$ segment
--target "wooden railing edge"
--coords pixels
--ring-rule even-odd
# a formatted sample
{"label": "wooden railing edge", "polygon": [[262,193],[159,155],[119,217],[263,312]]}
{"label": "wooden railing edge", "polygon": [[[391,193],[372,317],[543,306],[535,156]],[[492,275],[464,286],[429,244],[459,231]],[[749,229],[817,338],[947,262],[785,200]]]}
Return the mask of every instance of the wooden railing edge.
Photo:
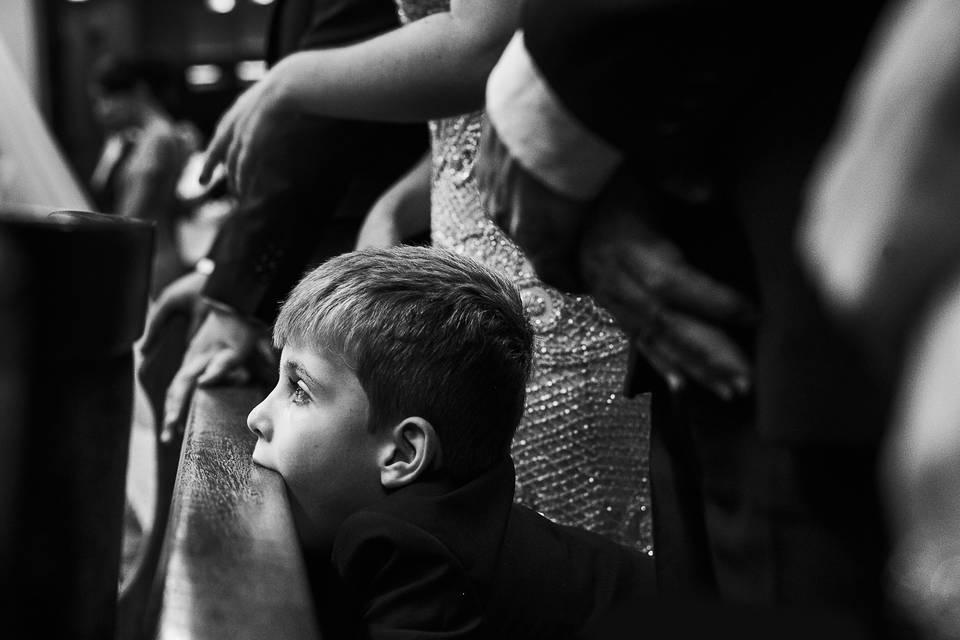
{"label": "wooden railing edge", "polygon": [[256,438],[246,429],[246,414],[263,393],[252,387],[236,388],[223,387],[198,390],[194,396],[188,418],[153,597],[148,616],[156,621],[155,638],[228,638],[238,640],[266,637],[295,640],[315,640],[320,638],[310,587],[283,481],[278,474],[254,464],[250,457]]}

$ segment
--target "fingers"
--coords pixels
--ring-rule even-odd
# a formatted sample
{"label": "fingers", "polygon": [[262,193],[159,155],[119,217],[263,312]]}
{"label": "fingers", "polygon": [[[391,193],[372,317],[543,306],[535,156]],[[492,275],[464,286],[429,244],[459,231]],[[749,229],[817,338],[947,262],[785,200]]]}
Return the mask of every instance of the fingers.
{"label": "fingers", "polygon": [[200,184],[207,184],[213,174],[215,167],[226,159],[233,144],[238,125],[238,121],[241,113],[241,105],[246,94],[242,94],[227,111],[221,119],[216,128],[213,136],[207,147],[203,164],[199,178]]}
{"label": "fingers", "polygon": [[657,369],[678,375],[685,379],[694,381],[724,400],[729,400],[746,394],[750,390],[752,371],[747,358],[740,347],[725,333],[697,319],[679,313],[663,312],[658,332],[637,339],[638,345],[642,345],[643,351],[651,356],[651,361]]}
{"label": "fingers", "polygon": [[228,185],[232,193],[240,195],[238,180],[238,167],[241,150],[241,145],[234,134],[231,138],[230,143],[224,153],[224,166]]}
{"label": "fingers", "polygon": [[671,390],[677,391],[685,386],[685,377],[674,365],[670,360],[659,353],[656,349],[652,349],[640,340],[634,340],[634,346],[641,355],[650,363],[653,368],[667,383]]}
{"label": "fingers", "polygon": [[168,387],[164,408],[164,417],[160,440],[164,443],[171,442],[178,431],[182,431],[182,424],[198,377],[208,364],[209,358],[208,354],[192,355],[188,352],[183,364]]}
{"label": "fingers", "polygon": [[245,144],[240,144],[238,140],[234,146],[237,147],[236,159],[233,163],[232,169],[233,181],[233,191],[238,197],[243,194],[247,183],[247,178],[249,151],[249,145]]}
{"label": "fingers", "polygon": [[646,283],[655,296],[666,305],[678,310],[707,319],[739,325],[751,323],[755,317],[755,309],[750,301],[734,289],[717,281],[683,262],[671,260],[659,260],[652,255],[642,256],[631,254],[630,258],[634,268],[643,270]]}
{"label": "fingers", "polygon": [[173,306],[167,303],[165,296],[162,294],[151,310],[146,325],[140,348],[143,353],[149,352],[160,338],[167,323],[174,310]]}
{"label": "fingers", "polygon": [[141,352],[148,352],[163,335],[166,327],[172,316],[179,314],[189,315],[195,322],[199,315],[197,307],[200,301],[200,293],[207,277],[199,273],[193,272],[179,278],[167,286],[160,294],[157,300],[151,307],[144,335],[140,346]]}
{"label": "fingers", "polygon": [[182,366],[168,388],[164,410],[164,422],[160,438],[161,442],[170,442],[177,433],[182,431],[185,418],[194,390],[199,386],[211,386],[217,384],[231,384],[240,385],[249,382],[250,375],[246,368],[242,366],[242,358],[231,348],[210,353],[210,352],[186,358]]}
{"label": "fingers", "polygon": [[624,271],[615,269],[604,269],[602,263],[585,263],[582,271],[587,280],[591,294],[598,302],[612,313],[626,334],[644,336],[651,333],[653,323],[659,321],[664,306],[644,285]]}
{"label": "fingers", "polygon": [[612,272],[622,272],[623,278],[634,280],[663,306],[718,323],[746,326],[754,321],[755,309],[746,296],[713,278],[686,262],[680,249],[655,228],[648,224],[633,205],[614,199],[604,202],[597,211],[581,247],[581,264],[585,279],[601,282]]}
{"label": "fingers", "polygon": [[612,313],[627,333],[634,337],[634,344],[673,389],[677,389],[689,382],[695,382],[725,400],[746,394],[751,387],[751,367],[740,347],[721,329],[710,322],[666,307],[650,291],[622,273],[610,272],[606,287],[595,289],[595,298]]}
{"label": "fingers", "polygon": [[[230,145],[232,138],[232,127],[229,122],[222,121],[217,127],[215,132],[206,150],[203,164],[199,178],[200,183],[205,185],[208,184],[216,166],[222,162],[225,157]],[[224,121],[231,116],[230,112],[224,116]]]}
{"label": "fingers", "polygon": [[745,395],[751,387],[752,373],[749,361],[741,349],[715,321],[679,311],[665,304],[661,296],[653,293],[649,287],[623,270],[609,269],[605,278],[592,278],[592,294],[598,302],[610,311],[624,330],[633,337],[634,344],[673,389],[678,389],[688,382],[695,382],[725,400]]}
{"label": "fingers", "polygon": [[238,353],[231,348],[216,352],[210,359],[204,370],[197,378],[197,385],[202,386],[214,385],[226,381],[242,383],[249,377],[240,379],[235,371],[244,371],[241,367],[242,359]]}

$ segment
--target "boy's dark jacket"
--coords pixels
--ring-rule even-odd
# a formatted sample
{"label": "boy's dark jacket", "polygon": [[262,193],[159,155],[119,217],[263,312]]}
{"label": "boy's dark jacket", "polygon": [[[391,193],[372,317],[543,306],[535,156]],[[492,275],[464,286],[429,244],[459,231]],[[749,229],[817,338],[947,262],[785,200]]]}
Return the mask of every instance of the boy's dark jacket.
{"label": "boy's dark jacket", "polygon": [[579,638],[608,636],[611,619],[619,623],[653,594],[654,580],[652,559],[579,529],[557,525],[528,509],[513,503],[514,467],[509,459],[468,483],[459,485],[439,476],[410,485],[348,518],[339,530],[332,553],[333,570],[316,586],[319,615],[325,638],[366,637],[381,639],[428,638]]}

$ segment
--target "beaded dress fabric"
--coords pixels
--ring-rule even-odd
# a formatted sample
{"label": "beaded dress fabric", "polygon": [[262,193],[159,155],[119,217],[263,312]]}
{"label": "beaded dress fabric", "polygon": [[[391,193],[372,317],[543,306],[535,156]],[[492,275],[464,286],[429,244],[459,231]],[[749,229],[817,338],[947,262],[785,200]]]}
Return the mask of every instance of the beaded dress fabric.
{"label": "beaded dress fabric", "polygon": [[[621,395],[627,363],[627,340],[610,315],[587,297],[566,295],[540,282],[522,252],[489,218],[482,207],[473,169],[484,120],[481,112],[430,122],[433,151],[433,181],[431,193],[431,232],[433,244],[473,258],[507,275],[517,284],[536,335],[536,359],[527,392],[527,406],[512,446],[517,475],[516,500],[556,522],[582,527],[648,554],[653,553],[649,479],[649,398],[628,399]],[[397,0],[401,21],[408,22],[449,8],[449,0]]]}

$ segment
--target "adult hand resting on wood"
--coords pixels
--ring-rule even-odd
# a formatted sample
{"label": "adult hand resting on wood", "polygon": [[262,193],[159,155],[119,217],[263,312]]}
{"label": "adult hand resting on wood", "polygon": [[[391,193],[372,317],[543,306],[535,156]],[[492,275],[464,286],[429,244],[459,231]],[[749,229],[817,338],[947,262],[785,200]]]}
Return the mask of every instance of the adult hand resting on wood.
{"label": "adult hand resting on wood", "polygon": [[251,378],[251,367],[255,367],[255,374],[263,376],[273,375],[274,359],[264,331],[255,323],[219,307],[212,307],[199,295],[207,276],[197,273],[191,273],[172,283],[160,295],[149,319],[141,348],[145,352],[149,351],[162,335],[169,319],[176,314],[185,314],[191,318],[190,327],[198,327],[192,336],[181,364],[167,390],[164,406],[164,416],[160,438],[162,442],[172,441],[177,429],[181,430],[193,390],[197,386],[211,386],[219,384],[243,384]]}

